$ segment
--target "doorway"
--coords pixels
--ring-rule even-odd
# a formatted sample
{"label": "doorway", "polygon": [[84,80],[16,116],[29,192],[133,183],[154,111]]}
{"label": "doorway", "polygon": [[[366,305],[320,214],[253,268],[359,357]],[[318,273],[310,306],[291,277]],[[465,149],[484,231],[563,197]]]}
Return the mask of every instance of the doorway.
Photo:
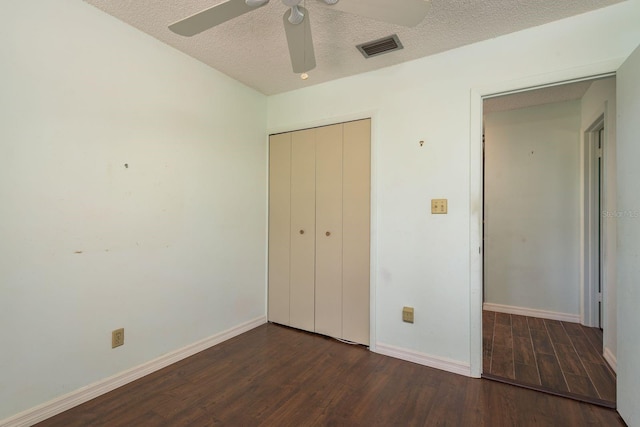
{"label": "doorway", "polygon": [[604,198],[607,172],[604,157],[606,138],[605,111],[601,112],[596,120],[591,119],[593,106],[598,103],[607,110],[606,88],[615,94],[615,83],[584,81],[484,100],[483,141],[483,306],[482,320],[483,340],[482,376],[607,406],[615,406],[615,374],[603,356],[606,345],[602,328],[606,314],[603,287],[606,283],[604,257],[606,250],[604,239],[607,226],[603,221],[606,205]]}

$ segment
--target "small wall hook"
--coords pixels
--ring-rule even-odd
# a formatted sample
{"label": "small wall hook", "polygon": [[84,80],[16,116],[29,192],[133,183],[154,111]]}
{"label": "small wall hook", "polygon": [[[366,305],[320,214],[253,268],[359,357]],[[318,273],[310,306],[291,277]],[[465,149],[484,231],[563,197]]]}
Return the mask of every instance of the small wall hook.
{"label": "small wall hook", "polygon": [[419,143],[419,144],[421,148],[424,144],[424,140],[420,140]]}

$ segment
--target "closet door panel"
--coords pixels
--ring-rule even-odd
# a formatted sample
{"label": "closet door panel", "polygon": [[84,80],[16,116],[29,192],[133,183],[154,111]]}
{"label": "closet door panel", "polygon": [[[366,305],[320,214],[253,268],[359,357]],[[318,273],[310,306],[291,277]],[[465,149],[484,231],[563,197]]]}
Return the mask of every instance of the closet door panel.
{"label": "closet door panel", "polygon": [[315,223],[316,219],[315,210],[315,134],[313,130],[305,130],[292,133],[291,158],[291,227],[290,234],[291,238],[290,271],[291,284],[290,291],[290,326],[314,332],[314,316],[315,306],[314,302],[315,276]]}
{"label": "closet door panel", "polygon": [[268,319],[273,322],[288,325],[290,320],[289,311],[290,273],[290,194],[291,138],[290,133],[270,136],[269,153],[269,229],[268,264],[269,268],[268,279]]}
{"label": "closet door panel", "polygon": [[370,120],[361,120],[344,124],[343,157],[343,269],[342,274],[343,290],[342,294],[343,306],[343,339],[368,345],[370,338],[370,201],[370,166],[371,162],[370,147]]}
{"label": "closet door panel", "polygon": [[342,125],[334,125],[316,129],[316,255],[315,326],[316,332],[335,337],[342,337]]}

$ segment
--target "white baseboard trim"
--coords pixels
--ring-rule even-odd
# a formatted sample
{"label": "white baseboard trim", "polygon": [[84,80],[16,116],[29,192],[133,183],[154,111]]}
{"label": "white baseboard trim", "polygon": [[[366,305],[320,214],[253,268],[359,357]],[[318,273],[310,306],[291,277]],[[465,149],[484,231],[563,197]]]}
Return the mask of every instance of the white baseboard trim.
{"label": "white baseboard trim", "polygon": [[470,365],[453,360],[436,356],[432,356],[411,350],[380,343],[376,343],[375,352],[384,355],[396,358],[445,371],[469,377],[471,376],[471,372]]}
{"label": "white baseboard trim", "polygon": [[202,351],[266,323],[266,316],[261,316],[182,348],[159,357],[141,365],[127,370],[79,389],[3,420],[0,420],[0,427],[28,427],[113,390]]}
{"label": "white baseboard trim", "polygon": [[607,347],[605,347],[603,356],[610,366],[614,372],[617,372],[617,359],[616,357],[611,350]]}
{"label": "white baseboard trim", "polygon": [[483,309],[502,313],[513,314],[525,316],[542,318],[551,320],[555,320],[576,323],[580,323],[580,314],[573,314],[557,312],[513,306],[498,304],[484,302],[483,305]]}

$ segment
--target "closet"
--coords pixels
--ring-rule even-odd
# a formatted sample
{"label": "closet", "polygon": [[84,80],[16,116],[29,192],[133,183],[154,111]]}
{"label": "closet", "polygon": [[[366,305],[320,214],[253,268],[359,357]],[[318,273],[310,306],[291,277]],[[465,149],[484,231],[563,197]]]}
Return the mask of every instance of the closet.
{"label": "closet", "polygon": [[269,136],[269,236],[268,321],[367,345],[369,344],[370,234],[370,119],[367,119]]}

